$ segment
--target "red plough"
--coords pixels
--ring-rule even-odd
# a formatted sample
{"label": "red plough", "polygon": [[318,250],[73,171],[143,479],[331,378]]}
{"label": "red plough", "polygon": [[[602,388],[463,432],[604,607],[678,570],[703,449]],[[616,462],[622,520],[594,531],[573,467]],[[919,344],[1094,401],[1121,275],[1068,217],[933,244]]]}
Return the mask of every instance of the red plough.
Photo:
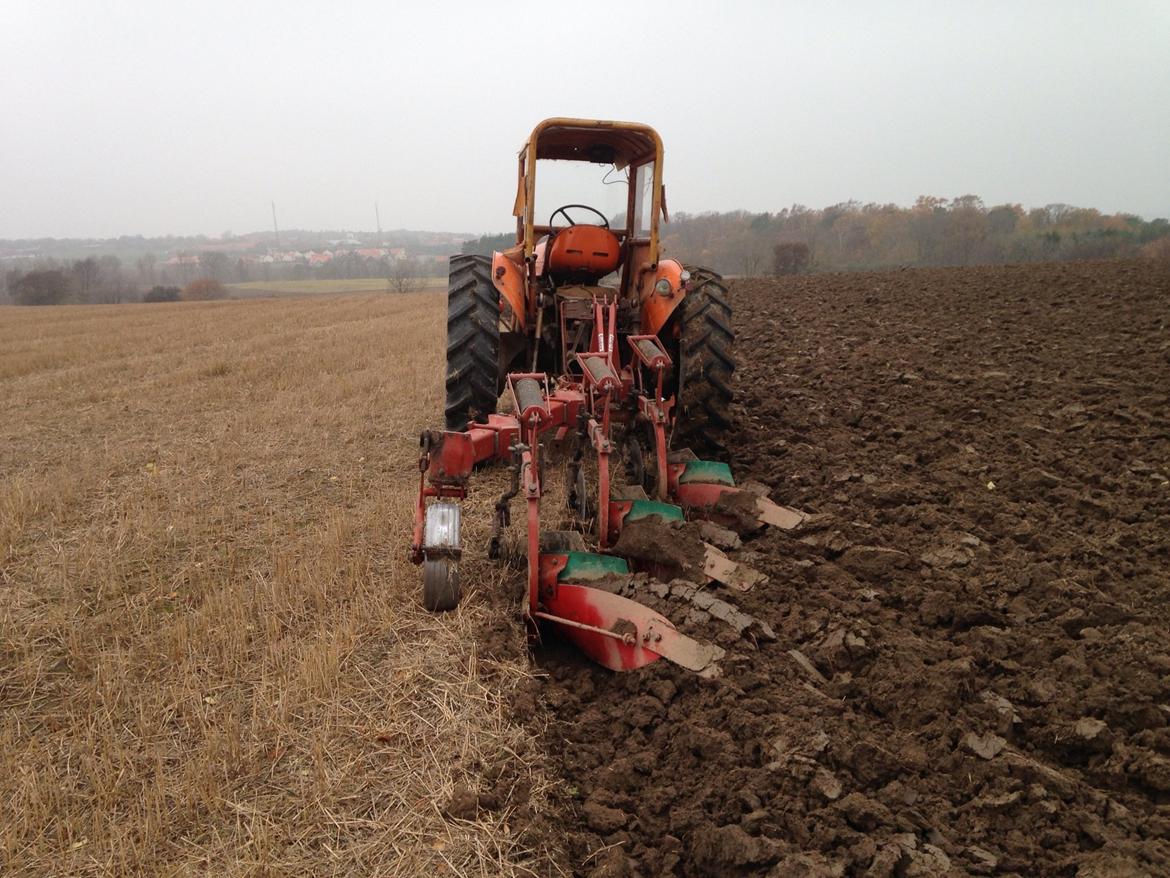
{"label": "red plough", "polygon": [[[545,373],[510,373],[506,379],[512,414],[494,414],[462,431],[426,432],[421,436],[420,477],[411,559],[424,565],[424,603],[431,610],[451,609],[458,602],[461,512],[457,502],[467,496],[469,480],[476,465],[494,461],[511,463],[513,483],[496,504],[489,556],[500,557],[503,530],[510,522],[510,503],[519,493],[526,504],[527,601],[524,612],[535,636],[538,620],[550,624],[601,665],[616,670],[632,670],[662,657],[698,672],[709,666],[720,650],[684,635],[668,619],[633,600],[589,584],[629,573],[625,560],[612,555],[586,552],[581,534],[547,533],[543,553],[540,517],[544,470],[541,437],[563,439],[575,433],[581,450],[570,466],[577,495],[585,491],[583,449],[591,449],[597,467],[596,534],[600,552],[607,552],[635,511],[668,517],[719,517],[729,498],[745,496],[759,523],[790,527],[800,523],[801,515],[734,486],[727,465],[667,452],[674,400],[663,398],[664,377],[674,364],[655,336],[627,335],[629,350],[624,367],[616,345],[617,304],[593,300],[593,325],[599,328],[589,351],[575,355],[576,368],[552,383]],[[610,471],[615,429],[635,443],[636,452],[650,457],[645,480],[653,488],[653,502],[640,484],[626,497],[612,497]],[[570,503],[583,511],[586,497],[570,496]],[[638,437],[649,437],[651,448],[641,449]]]}

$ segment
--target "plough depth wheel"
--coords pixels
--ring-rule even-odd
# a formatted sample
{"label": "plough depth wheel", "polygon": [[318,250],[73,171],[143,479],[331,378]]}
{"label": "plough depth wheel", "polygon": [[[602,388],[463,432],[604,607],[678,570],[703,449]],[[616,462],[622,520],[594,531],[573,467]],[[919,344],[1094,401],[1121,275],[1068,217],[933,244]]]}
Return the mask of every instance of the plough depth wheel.
{"label": "plough depth wheel", "polygon": [[430,612],[453,610],[458,604],[460,597],[460,585],[459,566],[462,551],[460,542],[461,510],[456,503],[441,501],[427,506],[424,529],[423,560],[423,605]]}

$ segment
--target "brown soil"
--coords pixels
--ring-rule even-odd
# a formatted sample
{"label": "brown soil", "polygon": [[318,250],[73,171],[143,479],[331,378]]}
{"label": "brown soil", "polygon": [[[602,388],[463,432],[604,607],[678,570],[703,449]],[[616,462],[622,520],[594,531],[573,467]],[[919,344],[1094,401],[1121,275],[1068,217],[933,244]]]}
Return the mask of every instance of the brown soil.
{"label": "brown soil", "polygon": [[[559,647],[537,653],[547,677],[533,680],[519,707],[546,705],[553,719],[544,740],[569,793],[562,814],[573,871],[588,875],[1170,875],[1170,428],[1170,274],[1152,263],[1116,262],[832,275],[776,281],[742,281],[733,286],[740,364],[732,462],[737,478],[767,482],[775,500],[818,515],[803,530],[749,539],[740,554],[772,579],[750,593],[712,592],[770,626],[777,640],[723,635],[722,676],[703,679],[662,662],[636,673],[612,674]],[[693,607],[684,604],[671,614],[681,623]]]}
{"label": "brown soil", "polygon": [[678,572],[700,577],[699,582],[706,581],[702,577],[705,549],[697,524],[689,522],[668,522],[654,516],[625,524],[613,549],[614,553],[636,561],[671,568]]}

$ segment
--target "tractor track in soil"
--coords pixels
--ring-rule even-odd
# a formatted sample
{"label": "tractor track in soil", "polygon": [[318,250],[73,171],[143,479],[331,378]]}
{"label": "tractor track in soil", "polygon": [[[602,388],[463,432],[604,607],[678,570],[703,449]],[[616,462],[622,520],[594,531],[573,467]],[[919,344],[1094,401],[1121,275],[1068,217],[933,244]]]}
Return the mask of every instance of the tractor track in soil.
{"label": "tractor track in soil", "polygon": [[[736,282],[731,288],[740,365],[729,452],[736,477],[767,483],[775,500],[817,514],[810,526],[796,533],[767,532],[733,553],[772,577],[749,593],[713,591],[765,624],[743,632],[662,601],[672,619],[727,649],[720,678],[706,680],[661,661],[637,673],[611,674],[563,647],[537,652],[543,675],[515,694],[514,709],[541,725],[549,758],[565,782],[565,800],[532,831],[562,833],[571,869],[581,875],[1170,875],[1170,354],[1170,267],[1149,262],[1102,262],[845,274]],[[515,626],[485,633],[484,651],[518,646]]]}

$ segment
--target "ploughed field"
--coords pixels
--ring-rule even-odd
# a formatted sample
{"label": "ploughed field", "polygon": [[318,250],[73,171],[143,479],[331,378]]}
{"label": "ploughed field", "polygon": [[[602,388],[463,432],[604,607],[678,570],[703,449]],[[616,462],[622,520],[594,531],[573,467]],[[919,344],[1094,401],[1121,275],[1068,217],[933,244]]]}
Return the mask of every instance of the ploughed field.
{"label": "ploughed field", "polygon": [[656,604],[694,633],[717,640],[727,651],[718,679],[702,679],[662,662],[636,673],[615,676],[560,648],[536,654],[543,672],[519,697],[522,714],[544,704],[552,715],[542,743],[563,783],[558,792],[574,872],[601,875],[1170,875],[1170,266],[1111,262],[845,274],[736,282],[731,289],[738,339],[737,405],[727,451],[737,478],[764,481],[776,500],[816,514],[802,531],[764,533],[737,553],[772,578],[748,593],[712,591],[756,619],[742,633],[689,605]]}

